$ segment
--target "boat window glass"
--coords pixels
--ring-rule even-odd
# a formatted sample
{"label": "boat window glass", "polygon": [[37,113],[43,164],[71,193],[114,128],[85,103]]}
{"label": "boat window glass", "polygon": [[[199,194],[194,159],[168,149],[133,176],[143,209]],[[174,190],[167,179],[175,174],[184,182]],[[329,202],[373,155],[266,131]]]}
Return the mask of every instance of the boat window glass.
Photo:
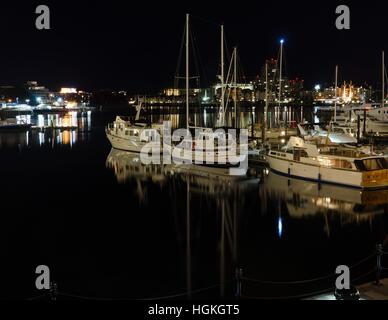
{"label": "boat window glass", "polygon": [[299,163],[301,155],[301,150],[299,149],[294,149],[294,161],[298,161]]}
{"label": "boat window glass", "polygon": [[358,170],[363,171],[372,171],[377,170],[388,169],[388,163],[386,159],[384,158],[374,158],[370,159],[360,160],[355,160],[355,164]]}
{"label": "boat window glass", "polygon": [[306,158],[308,158],[308,155],[306,151],[304,150],[300,150],[300,156]]}
{"label": "boat window glass", "polygon": [[332,159],[331,161],[331,165],[336,168],[345,169],[352,169],[352,165],[348,160],[338,159]]}

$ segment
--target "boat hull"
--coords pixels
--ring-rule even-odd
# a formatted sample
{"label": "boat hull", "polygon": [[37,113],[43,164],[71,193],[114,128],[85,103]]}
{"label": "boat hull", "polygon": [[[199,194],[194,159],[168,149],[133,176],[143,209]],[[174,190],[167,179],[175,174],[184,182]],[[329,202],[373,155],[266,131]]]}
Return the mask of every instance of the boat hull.
{"label": "boat hull", "polygon": [[111,144],[114,149],[116,149],[126,151],[139,153],[145,150],[144,147],[151,148],[155,153],[155,151],[160,154],[162,151],[162,149],[159,142],[145,142],[141,141],[138,139],[133,139],[129,138],[127,139],[107,133],[107,137]]}
{"label": "boat hull", "polygon": [[284,175],[294,178],[317,182],[344,186],[362,189],[383,189],[388,188],[388,170],[382,170],[363,172],[331,168],[299,162],[280,159],[267,154],[266,158],[272,171]]}

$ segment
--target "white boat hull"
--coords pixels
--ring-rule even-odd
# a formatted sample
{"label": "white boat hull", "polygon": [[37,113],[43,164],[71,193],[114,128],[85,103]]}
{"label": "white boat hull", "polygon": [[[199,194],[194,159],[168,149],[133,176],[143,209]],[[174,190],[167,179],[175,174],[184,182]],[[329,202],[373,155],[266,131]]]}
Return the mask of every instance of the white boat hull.
{"label": "white boat hull", "polygon": [[322,183],[326,183],[346,186],[363,189],[367,189],[368,188],[373,189],[386,188],[387,186],[386,182],[382,180],[381,184],[377,183],[365,184],[364,179],[364,173],[356,171],[346,170],[331,168],[310,164],[279,159],[268,155],[266,157],[271,169],[276,172],[290,177],[315,181]]}
{"label": "white boat hull", "polygon": [[147,146],[147,148],[151,148],[158,153],[162,153],[162,149],[159,142],[145,142],[141,141],[138,139],[124,138],[107,133],[107,137],[111,144],[113,148],[126,151],[139,153],[145,150],[144,147]]}

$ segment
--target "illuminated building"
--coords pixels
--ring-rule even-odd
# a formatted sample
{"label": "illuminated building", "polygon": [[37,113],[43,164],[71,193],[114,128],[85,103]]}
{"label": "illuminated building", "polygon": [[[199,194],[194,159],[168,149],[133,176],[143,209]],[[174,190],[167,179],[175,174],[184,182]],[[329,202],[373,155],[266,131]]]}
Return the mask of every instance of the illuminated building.
{"label": "illuminated building", "polygon": [[[345,82],[337,88],[337,95],[338,103],[342,105],[349,104],[359,104],[367,102],[371,99],[372,91],[370,87],[366,88],[362,86],[358,87],[356,86],[350,81],[349,83]],[[315,103],[324,104],[334,104],[335,98],[335,91],[334,86],[324,88],[316,88],[313,92],[313,96]]]}

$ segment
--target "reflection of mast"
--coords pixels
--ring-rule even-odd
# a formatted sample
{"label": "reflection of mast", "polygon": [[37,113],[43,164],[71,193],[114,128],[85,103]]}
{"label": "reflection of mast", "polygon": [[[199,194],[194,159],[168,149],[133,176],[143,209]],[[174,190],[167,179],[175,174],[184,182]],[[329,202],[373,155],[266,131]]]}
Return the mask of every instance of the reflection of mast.
{"label": "reflection of mast", "polygon": [[191,296],[192,287],[191,274],[191,229],[190,220],[191,222],[190,215],[190,183],[188,179],[187,182],[187,193],[186,198],[187,196],[186,203],[186,271],[187,291],[187,295],[189,299]]}
{"label": "reflection of mast", "polygon": [[189,14],[187,14],[186,17],[186,127],[188,130],[189,124]]}
{"label": "reflection of mast", "polygon": [[335,72],[335,93],[334,110],[334,123],[336,123],[337,119],[337,94],[338,78],[338,65],[336,65]]}
{"label": "reflection of mast", "polygon": [[225,205],[224,201],[222,201],[221,206],[221,238],[220,259],[220,289],[221,296],[222,298],[225,294],[225,284],[224,286],[225,278]]}
{"label": "reflection of mast", "polygon": [[385,53],[386,52],[382,51],[382,107],[386,106],[385,105]]}

